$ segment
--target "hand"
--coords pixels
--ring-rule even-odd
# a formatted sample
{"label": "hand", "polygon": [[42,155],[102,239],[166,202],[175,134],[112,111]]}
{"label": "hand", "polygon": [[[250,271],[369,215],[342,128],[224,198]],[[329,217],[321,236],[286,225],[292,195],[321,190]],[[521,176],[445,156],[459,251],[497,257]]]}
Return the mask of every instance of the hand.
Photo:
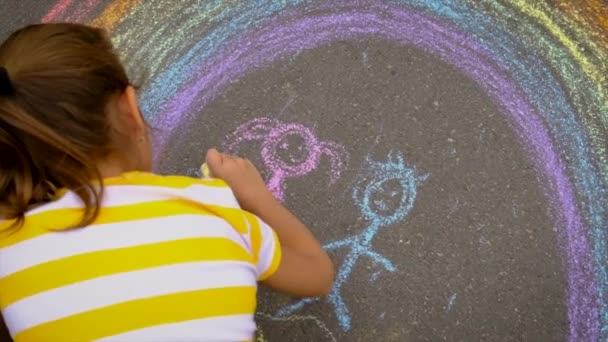
{"label": "hand", "polygon": [[273,198],[272,194],[268,190],[262,177],[254,165],[247,159],[242,158],[218,152],[216,149],[210,149],[207,153],[206,158],[206,162],[212,176],[223,180],[230,186],[242,208],[255,214],[256,212],[256,207],[269,198]]}

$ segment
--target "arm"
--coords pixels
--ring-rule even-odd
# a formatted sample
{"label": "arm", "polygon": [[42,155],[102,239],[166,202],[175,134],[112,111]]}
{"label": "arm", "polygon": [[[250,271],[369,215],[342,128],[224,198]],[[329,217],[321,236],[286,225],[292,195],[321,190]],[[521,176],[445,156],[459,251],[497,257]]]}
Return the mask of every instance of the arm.
{"label": "arm", "polygon": [[273,227],[280,241],[282,257],[281,262],[276,272],[263,282],[267,285],[283,292],[298,296],[318,296],[327,294],[331,290],[334,274],[333,265],[329,257],[307,227],[295,216],[275,199],[271,193],[267,190],[262,178],[251,162],[247,160],[219,153],[211,149],[207,154],[207,163],[212,174],[228,183],[231,187],[242,208],[256,215],[269,225]]}
{"label": "arm", "polygon": [[282,250],[282,261],[274,275],[263,282],[273,288],[299,296],[318,296],[328,294],[332,287],[334,274],[333,265],[330,258],[310,231],[300,220],[274,198],[271,193],[261,194],[250,211],[274,228],[280,242]]}

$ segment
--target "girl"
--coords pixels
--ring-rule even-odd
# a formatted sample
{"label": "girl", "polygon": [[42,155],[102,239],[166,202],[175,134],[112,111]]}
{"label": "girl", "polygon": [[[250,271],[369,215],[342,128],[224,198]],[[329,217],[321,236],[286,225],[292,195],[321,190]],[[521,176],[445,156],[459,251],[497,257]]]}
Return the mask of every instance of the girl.
{"label": "girl", "polygon": [[0,306],[11,336],[17,341],[240,341],[253,339],[257,281],[296,296],[317,296],[328,294],[334,275],[331,261],[306,226],[272,197],[255,167],[247,160],[210,150],[206,156],[207,165],[216,179],[202,180],[176,176],[161,176],[150,173],[152,154],[148,130],[137,104],[137,96],[108,38],[98,29],[76,24],[43,24],[26,27],[12,34],[0,47],[0,219],[0,229],[5,233],[0,240]]}

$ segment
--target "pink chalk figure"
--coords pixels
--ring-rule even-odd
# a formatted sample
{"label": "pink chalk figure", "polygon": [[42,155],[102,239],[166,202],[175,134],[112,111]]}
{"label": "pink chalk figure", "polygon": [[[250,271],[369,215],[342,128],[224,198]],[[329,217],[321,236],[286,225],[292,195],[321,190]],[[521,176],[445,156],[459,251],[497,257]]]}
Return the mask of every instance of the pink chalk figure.
{"label": "pink chalk figure", "polygon": [[285,179],[293,177],[300,177],[308,174],[318,167],[323,156],[328,156],[330,163],[329,181],[332,185],[340,176],[342,171],[346,168],[348,161],[348,154],[343,145],[330,141],[320,141],[313,130],[299,123],[286,123],[269,117],[259,117],[251,120],[240,126],[227,137],[225,148],[234,153],[240,144],[252,141],[261,141],[261,156],[266,168],[270,173],[270,177],[267,183],[268,188],[280,201],[284,201]]}

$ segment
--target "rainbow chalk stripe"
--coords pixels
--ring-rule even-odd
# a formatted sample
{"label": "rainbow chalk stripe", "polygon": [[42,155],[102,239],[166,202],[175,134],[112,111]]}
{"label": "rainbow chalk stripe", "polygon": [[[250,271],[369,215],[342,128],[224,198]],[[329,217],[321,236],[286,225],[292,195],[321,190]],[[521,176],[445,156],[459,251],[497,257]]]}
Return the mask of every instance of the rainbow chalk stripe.
{"label": "rainbow chalk stripe", "polygon": [[608,180],[607,121],[608,6],[604,0],[556,1],[542,0],[390,0],[312,1],[296,0],[262,1],[214,0],[204,1],[122,0],[103,8],[99,0],[61,0],[44,16],[43,21],[68,20],[93,23],[110,29],[115,43],[131,65],[145,65],[151,78],[142,95],[142,108],[155,125],[167,129],[160,139],[161,151],[172,130],[187,122],[228,85],[254,69],[266,66],[278,59],[337,40],[367,38],[376,38],[417,47],[437,57],[467,75],[489,94],[512,124],[545,186],[547,197],[557,214],[555,223],[567,278],[567,303],[570,341],[608,341],[608,257],[606,248],[608,220],[606,211]]}

